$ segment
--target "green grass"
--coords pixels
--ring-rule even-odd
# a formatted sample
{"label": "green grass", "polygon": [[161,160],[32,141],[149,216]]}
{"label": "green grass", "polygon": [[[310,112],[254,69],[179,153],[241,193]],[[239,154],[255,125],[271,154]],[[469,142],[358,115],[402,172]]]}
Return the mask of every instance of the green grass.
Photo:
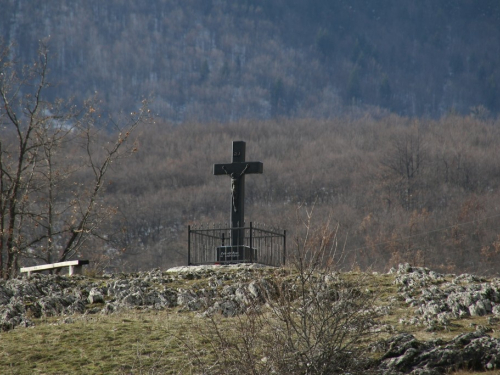
{"label": "green grass", "polygon": [[73,316],[71,323],[63,323],[64,318],[37,321],[35,327],[18,329],[0,334],[0,374],[124,374],[161,373],[170,374],[191,373],[192,368],[183,342],[197,341],[197,331],[192,328],[198,324],[199,319],[192,314],[171,312],[144,312],[137,311],[105,316],[101,315]]}

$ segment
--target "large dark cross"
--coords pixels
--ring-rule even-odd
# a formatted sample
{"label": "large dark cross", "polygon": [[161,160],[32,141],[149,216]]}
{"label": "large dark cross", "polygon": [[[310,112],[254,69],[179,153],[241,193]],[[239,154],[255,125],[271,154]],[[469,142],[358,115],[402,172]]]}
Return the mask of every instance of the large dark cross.
{"label": "large dark cross", "polygon": [[246,145],[244,141],[233,141],[232,150],[232,163],[228,164],[214,164],[213,170],[214,175],[228,175],[231,179],[231,246],[240,246],[244,245],[244,229],[235,229],[245,227],[244,216],[245,174],[252,174],[263,173],[263,162],[245,162],[245,151]]}

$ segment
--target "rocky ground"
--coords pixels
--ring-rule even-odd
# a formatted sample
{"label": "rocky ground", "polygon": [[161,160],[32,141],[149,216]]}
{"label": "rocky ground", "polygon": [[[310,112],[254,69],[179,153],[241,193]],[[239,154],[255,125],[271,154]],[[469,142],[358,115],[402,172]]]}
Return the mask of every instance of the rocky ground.
{"label": "rocky ground", "polygon": [[[500,320],[500,278],[486,279],[471,275],[451,275],[439,274],[428,269],[401,265],[396,269],[392,269],[386,277],[390,277],[397,293],[389,293],[379,308],[382,314],[393,315],[396,308],[408,312],[400,317],[396,327],[387,323],[381,318],[380,331],[391,332],[386,339],[373,343],[371,348],[377,360],[374,366],[381,372],[387,374],[443,374],[451,369],[464,368],[480,370],[491,370],[500,369],[500,339],[495,337],[497,324]],[[130,309],[168,309],[175,308],[181,311],[194,311],[202,315],[217,313],[226,316],[233,316],[244,311],[250,300],[258,301],[262,293],[262,288],[266,288],[265,275],[276,270],[256,265],[231,266],[181,267],[162,272],[158,270],[129,274],[106,275],[101,277],[48,275],[34,274],[29,278],[20,278],[0,282],[0,327],[2,331],[31,326],[41,317],[59,316],[70,324],[72,314],[111,314]],[[458,334],[452,339],[437,338],[428,340],[418,339],[410,333],[418,329],[427,332],[446,332],[452,330],[458,320],[479,317],[486,317],[485,324],[475,326],[467,332]]]}
{"label": "rocky ground", "polygon": [[[40,317],[67,316],[77,313],[84,314],[108,314],[130,309],[161,309],[178,307],[189,311],[212,312],[219,312],[225,316],[233,316],[240,312],[249,295],[257,295],[254,270],[268,269],[259,265],[241,265],[236,266],[219,266],[179,267],[163,272],[159,270],[129,274],[106,275],[96,278],[76,275],[72,276],[48,275],[33,273],[30,278],[22,277],[6,281],[0,281],[0,330],[5,331],[21,326],[26,327],[33,325],[33,320]],[[192,281],[204,279],[203,288],[193,285]]]}
{"label": "rocky ground", "polygon": [[378,367],[388,374],[441,374],[453,369],[495,370],[500,369],[500,340],[491,336],[500,319],[500,279],[496,278],[488,280],[477,276],[466,274],[456,276],[436,273],[426,268],[412,267],[406,264],[390,271],[395,277],[394,282],[398,287],[398,293],[394,299],[404,300],[405,305],[413,309],[413,316],[400,319],[400,323],[404,326],[412,327],[416,326],[424,328],[428,332],[448,330],[460,319],[482,316],[487,316],[486,325],[476,325],[474,332],[463,333],[448,341],[438,339],[427,341],[419,341],[413,335],[405,333],[398,334],[385,341],[377,342],[378,350],[385,352]]}

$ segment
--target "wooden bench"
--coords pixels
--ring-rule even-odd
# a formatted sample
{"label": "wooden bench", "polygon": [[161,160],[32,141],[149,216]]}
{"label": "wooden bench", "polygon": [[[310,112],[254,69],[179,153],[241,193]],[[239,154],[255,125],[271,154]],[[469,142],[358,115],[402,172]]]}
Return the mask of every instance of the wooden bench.
{"label": "wooden bench", "polygon": [[60,269],[65,267],[69,267],[69,275],[82,274],[82,266],[89,264],[89,260],[75,260],[71,261],[68,261],[50,264],[41,265],[29,267],[24,267],[20,269],[20,273],[27,273],[28,277],[30,277],[32,272],[38,272],[46,270]]}

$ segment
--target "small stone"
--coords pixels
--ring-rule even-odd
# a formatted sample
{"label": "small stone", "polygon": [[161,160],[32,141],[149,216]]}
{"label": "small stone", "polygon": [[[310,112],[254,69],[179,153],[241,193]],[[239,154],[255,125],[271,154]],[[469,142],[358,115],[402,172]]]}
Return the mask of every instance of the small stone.
{"label": "small stone", "polygon": [[88,301],[91,304],[100,303],[104,303],[104,298],[100,290],[94,288],[89,292]]}

